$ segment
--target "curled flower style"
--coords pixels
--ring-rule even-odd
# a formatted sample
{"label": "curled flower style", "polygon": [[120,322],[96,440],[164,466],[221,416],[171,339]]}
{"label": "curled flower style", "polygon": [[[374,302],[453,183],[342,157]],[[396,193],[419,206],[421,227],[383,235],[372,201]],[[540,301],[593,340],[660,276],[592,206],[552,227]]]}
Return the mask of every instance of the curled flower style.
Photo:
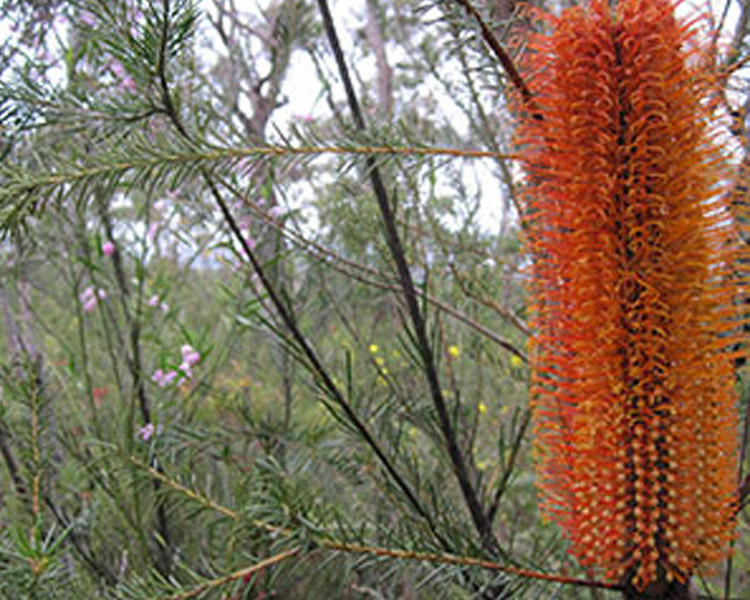
{"label": "curled flower style", "polygon": [[604,576],[639,590],[684,585],[695,571],[724,557],[734,529],[738,429],[733,361],[740,349],[738,283],[733,270],[741,252],[722,186],[724,160],[709,124],[712,108],[710,86],[699,71],[703,55],[694,28],[677,19],[670,0],[621,0],[613,10],[606,1],[594,0],[589,6],[566,9],[559,18],[545,16],[552,33],[533,37],[524,67],[536,101],[519,111],[518,145],[526,167],[525,208],[526,244],[531,258],[530,295],[535,333],[531,355],[531,380],[540,489],[545,513],[562,527],[578,560],[584,565],[601,569]]}

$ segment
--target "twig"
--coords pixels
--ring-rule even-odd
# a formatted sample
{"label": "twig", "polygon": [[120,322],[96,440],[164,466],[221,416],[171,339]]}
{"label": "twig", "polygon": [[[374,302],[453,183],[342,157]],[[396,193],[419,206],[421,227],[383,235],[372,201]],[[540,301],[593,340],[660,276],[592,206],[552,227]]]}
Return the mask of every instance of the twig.
{"label": "twig", "polygon": [[279,553],[249,567],[243,568],[228,575],[211,580],[197,586],[186,592],[180,593],[163,598],[163,600],[186,600],[197,596],[208,590],[214,589],[240,579],[246,578],[276,564],[296,555],[301,551],[298,547],[293,549]]}
{"label": "twig", "polygon": [[[506,565],[493,561],[477,558],[444,553],[423,552],[349,543],[327,536],[314,539],[312,543],[320,547],[351,554],[378,556],[405,560],[481,568],[492,571],[497,571],[524,578],[541,580],[585,587],[608,589],[617,591],[624,589],[619,584],[547,573]],[[169,487],[183,494],[193,501],[218,512],[238,522],[243,518],[241,514],[219,504],[197,492],[189,489],[135,458],[131,456],[129,459],[132,463]],[[252,519],[252,525],[276,536],[292,537],[296,534],[291,529],[272,525],[264,521]]]}
{"label": "twig", "polygon": [[482,37],[502,66],[509,78],[512,84],[521,94],[524,103],[534,108],[535,103],[533,95],[523,79],[513,61],[507,53],[493,32],[484,20],[479,12],[473,5],[470,0],[454,0],[463,7],[466,11],[478,24]]}
{"label": "twig", "polygon": [[[493,554],[501,551],[475,489],[471,482],[467,466],[457,440],[454,428],[441,389],[432,349],[428,337],[425,323],[396,224],[395,216],[382,178],[373,157],[369,156],[366,160],[367,170],[381,214],[386,236],[386,240],[396,267],[411,321],[415,331],[417,344],[449,456],[464,499],[485,550]],[[317,0],[323,20],[325,32],[331,47],[357,129],[363,131],[366,127],[341,47],[327,0]]]}
{"label": "twig", "polygon": [[[266,292],[271,303],[321,385],[342,409],[351,423],[374,453],[383,467],[414,509],[424,520],[434,537],[445,547],[449,547],[447,540],[441,535],[433,518],[419,500],[415,493],[380,446],[374,436],[348,403],[319,359],[315,351],[298,327],[294,314],[284,302],[254,252],[251,248],[212,178],[205,169],[201,169],[202,177],[231,232],[240,245]],[[165,105],[169,118],[181,135],[192,146],[195,142],[182,124],[179,115]],[[164,88],[168,94],[168,87],[165,82]]]}
{"label": "twig", "polygon": [[[329,267],[342,274],[363,284],[390,291],[402,291],[399,282],[390,283],[387,275],[379,270],[347,259],[327,248],[274,220],[263,211],[257,209],[250,203],[254,216],[273,228],[296,245],[307,251],[314,257],[325,262]],[[528,359],[524,352],[514,344],[475,320],[453,306],[424,291],[414,289],[420,298],[473,329],[494,343],[517,356],[526,363]],[[237,197],[246,199],[247,195],[222,177],[217,180]],[[507,315],[509,321],[523,332],[528,333],[523,324],[514,317]],[[491,307],[497,312],[500,307]],[[371,277],[360,274],[365,273]]]}

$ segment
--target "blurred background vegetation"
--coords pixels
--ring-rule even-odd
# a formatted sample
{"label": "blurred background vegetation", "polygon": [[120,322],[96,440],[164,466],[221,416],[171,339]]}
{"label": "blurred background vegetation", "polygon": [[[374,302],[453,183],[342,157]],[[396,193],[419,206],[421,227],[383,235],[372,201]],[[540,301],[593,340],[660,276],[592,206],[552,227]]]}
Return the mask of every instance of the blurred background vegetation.
{"label": "blurred background vegetation", "polygon": [[[558,531],[537,515],[528,402],[523,261],[518,220],[519,169],[510,159],[512,131],[508,75],[487,43],[491,35],[514,59],[531,27],[514,0],[372,0],[328,2],[307,0],[4,0],[0,31],[0,310],[0,598],[191,598],[254,599],[611,598],[618,593],[579,582],[597,578],[570,561]],[[729,70],[725,99],[734,120],[726,142],[739,166],[745,163],[745,119],[748,4],[743,1],[717,5],[715,27],[724,37],[714,66]],[[698,582],[705,596],[750,598],[750,554],[745,510],[733,560]],[[330,46],[335,37],[342,43],[338,61]],[[734,191],[744,199],[744,177]]]}

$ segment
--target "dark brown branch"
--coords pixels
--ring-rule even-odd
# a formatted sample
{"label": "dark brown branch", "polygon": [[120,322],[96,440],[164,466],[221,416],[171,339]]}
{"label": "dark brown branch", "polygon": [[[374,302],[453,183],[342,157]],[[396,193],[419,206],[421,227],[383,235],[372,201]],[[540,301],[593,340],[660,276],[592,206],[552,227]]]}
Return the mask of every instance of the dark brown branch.
{"label": "dark brown branch", "polygon": [[345,413],[349,420],[368,445],[374,452],[382,465],[417,513],[424,519],[431,532],[444,548],[449,549],[450,545],[440,534],[431,516],[421,504],[414,493],[387,456],[365,424],[363,423],[343,396],[303,334],[298,328],[295,317],[281,298],[255,254],[249,246],[238,225],[212,179],[207,173],[203,172],[204,180],[221,211],[223,217],[251,264],[281,320],[302,352],[311,369],[323,386]]}
{"label": "dark brown branch", "polygon": [[473,18],[479,26],[482,37],[500,63],[512,84],[520,93],[525,104],[529,106],[533,107],[535,103],[533,95],[517,68],[513,60],[507,53],[491,29],[484,20],[479,12],[473,5],[470,0],[454,0],[466,10],[467,14]]}
{"label": "dark brown branch", "polygon": [[[422,505],[418,498],[382,449],[373,435],[347,402],[301,331],[292,312],[282,299],[259,260],[245,238],[210,174],[205,169],[201,169],[201,175],[232,233],[252,266],[282,322],[302,353],[310,368],[322,386],[342,409],[349,420],[375,454],[384,468],[415,511],[424,521],[434,537],[447,550],[452,547],[440,533],[432,517]],[[191,144],[195,142],[181,122],[178,113],[165,104],[165,109],[172,123],[183,138]],[[169,91],[165,75],[162,92],[169,98]]]}
{"label": "dark brown branch", "polygon": [[[367,170],[381,214],[388,247],[395,263],[407,308],[414,330],[416,342],[437,414],[440,428],[446,443],[448,454],[462,494],[484,549],[492,555],[500,554],[501,550],[493,533],[491,523],[487,517],[471,480],[464,456],[459,446],[455,430],[441,389],[437,370],[424,319],[396,224],[395,215],[379,170],[373,158],[369,156],[366,160]],[[323,20],[324,28],[335,58],[338,70],[356,126],[360,130],[366,129],[365,123],[340,44],[327,0],[317,0]]]}

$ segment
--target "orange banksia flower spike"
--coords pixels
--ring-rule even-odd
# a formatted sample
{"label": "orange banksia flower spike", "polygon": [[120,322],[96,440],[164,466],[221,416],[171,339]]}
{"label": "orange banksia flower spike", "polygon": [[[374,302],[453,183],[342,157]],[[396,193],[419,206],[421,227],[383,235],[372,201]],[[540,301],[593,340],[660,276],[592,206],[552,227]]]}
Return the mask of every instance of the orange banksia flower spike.
{"label": "orange banksia flower spike", "polygon": [[711,126],[713,91],[708,82],[694,28],[677,19],[670,0],[620,0],[615,8],[596,0],[588,5],[565,10],[560,17],[544,16],[551,33],[532,38],[523,71],[535,96],[532,105],[519,106],[518,148],[527,172],[524,219],[529,257],[531,308],[535,334],[532,350],[532,390],[541,493],[546,514],[561,525],[579,562],[634,590],[683,585],[695,571],[724,557],[732,537],[737,484],[737,413],[733,360],[738,352],[740,311],[735,271],[740,251],[724,188],[723,159]]}

